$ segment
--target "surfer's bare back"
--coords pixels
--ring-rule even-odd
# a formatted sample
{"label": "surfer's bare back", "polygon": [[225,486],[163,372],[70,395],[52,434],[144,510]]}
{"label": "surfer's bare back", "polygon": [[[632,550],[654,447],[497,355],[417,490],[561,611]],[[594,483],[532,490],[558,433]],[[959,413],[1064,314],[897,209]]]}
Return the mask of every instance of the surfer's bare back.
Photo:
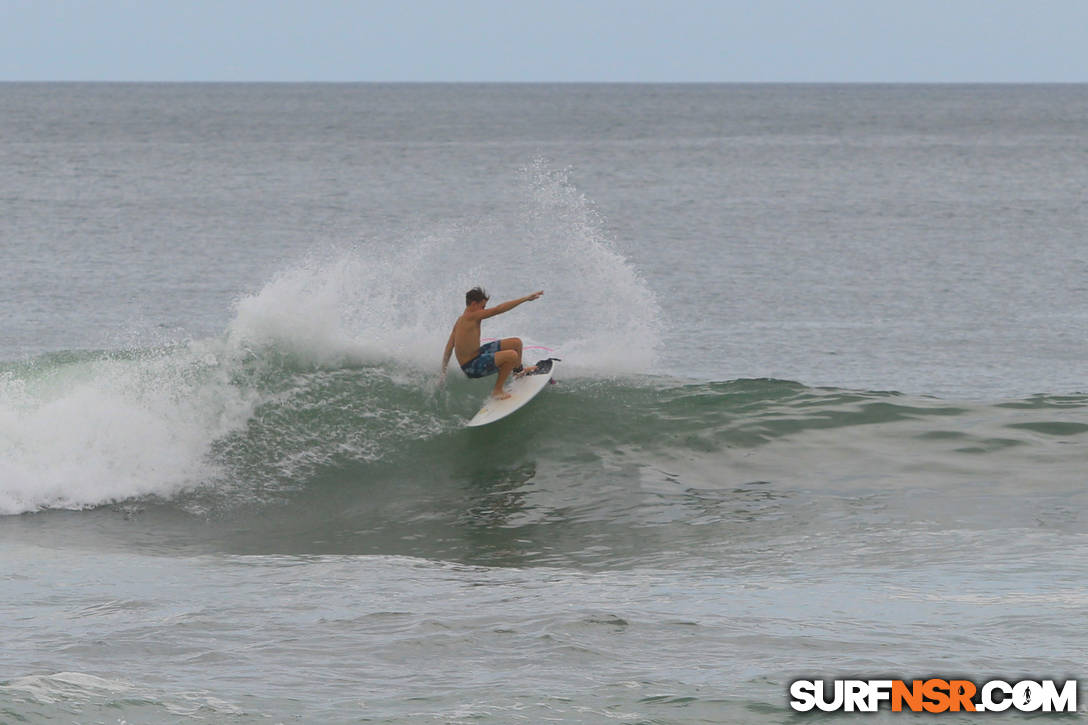
{"label": "surfer's bare back", "polygon": [[506,338],[481,345],[481,320],[509,311],[525,302],[536,300],[544,291],[538,291],[524,297],[504,302],[491,308],[486,308],[489,298],[483,289],[476,287],[466,292],[466,308],[454,325],[444,351],[441,371],[444,376],[452,352],[456,351],[457,361],[468,378],[479,378],[498,373],[498,378],[492,394],[497,399],[509,398],[510,394],[503,392],[503,385],[511,372],[522,367],[522,340],[516,337]]}

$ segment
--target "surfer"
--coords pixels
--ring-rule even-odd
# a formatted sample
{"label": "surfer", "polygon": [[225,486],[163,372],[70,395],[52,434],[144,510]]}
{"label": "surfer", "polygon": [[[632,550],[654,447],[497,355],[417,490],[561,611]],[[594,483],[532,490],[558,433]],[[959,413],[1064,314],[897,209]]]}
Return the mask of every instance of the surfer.
{"label": "surfer", "polygon": [[462,370],[469,378],[479,378],[498,373],[498,378],[491,395],[497,399],[505,399],[511,396],[503,391],[503,385],[511,372],[532,372],[533,367],[522,370],[522,340],[516,337],[506,338],[481,345],[481,320],[509,311],[525,302],[536,300],[544,291],[538,291],[526,296],[487,308],[489,298],[483,289],[476,287],[466,292],[466,308],[454,325],[445,348],[441,369],[444,376],[451,354],[455,351]]}

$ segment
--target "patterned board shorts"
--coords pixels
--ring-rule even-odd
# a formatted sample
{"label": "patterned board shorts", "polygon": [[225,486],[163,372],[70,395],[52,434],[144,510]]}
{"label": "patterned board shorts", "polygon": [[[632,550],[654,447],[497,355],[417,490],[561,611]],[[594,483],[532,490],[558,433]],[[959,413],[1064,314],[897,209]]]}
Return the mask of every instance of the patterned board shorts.
{"label": "patterned board shorts", "polygon": [[495,354],[500,348],[500,340],[495,340],[481,346],[473,359],[461,366],[462,371],[470,378],[481,378],[498,372],[498,368],[495,364],[494,359]]}

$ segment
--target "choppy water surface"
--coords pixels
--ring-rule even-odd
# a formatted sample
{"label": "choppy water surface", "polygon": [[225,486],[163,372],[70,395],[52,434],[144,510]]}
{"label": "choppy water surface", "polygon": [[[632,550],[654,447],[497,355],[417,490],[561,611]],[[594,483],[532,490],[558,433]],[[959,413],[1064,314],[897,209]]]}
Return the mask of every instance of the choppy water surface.
{"label": "choppy water surface", "polygon": [[[1083,677],[1086,553],[1085,224],[1085,87],[0,85],[0,209],[4,217],[0,354],[0,722],[778,722],[790,719],[786,685],[795,678],[849,676]],[[544,288],[545,297],[485,323],[485,334],[514,335],[557,349],[564,359],[559,383],[501,426],[464,429],[485,389],[453,373],[440,386],[437,362],[465,289],[481,283],[499,300]]]}

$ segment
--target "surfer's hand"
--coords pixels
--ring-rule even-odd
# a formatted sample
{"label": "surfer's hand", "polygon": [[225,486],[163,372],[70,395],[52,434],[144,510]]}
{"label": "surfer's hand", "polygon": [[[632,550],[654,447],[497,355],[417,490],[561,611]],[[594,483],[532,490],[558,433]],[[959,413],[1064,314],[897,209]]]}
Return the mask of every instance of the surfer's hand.
{"label": "surfer's hand", "polygon": [[527,301],[533,301],[543,295],[543,291],[542,290],[533,293],[527,297]]}

